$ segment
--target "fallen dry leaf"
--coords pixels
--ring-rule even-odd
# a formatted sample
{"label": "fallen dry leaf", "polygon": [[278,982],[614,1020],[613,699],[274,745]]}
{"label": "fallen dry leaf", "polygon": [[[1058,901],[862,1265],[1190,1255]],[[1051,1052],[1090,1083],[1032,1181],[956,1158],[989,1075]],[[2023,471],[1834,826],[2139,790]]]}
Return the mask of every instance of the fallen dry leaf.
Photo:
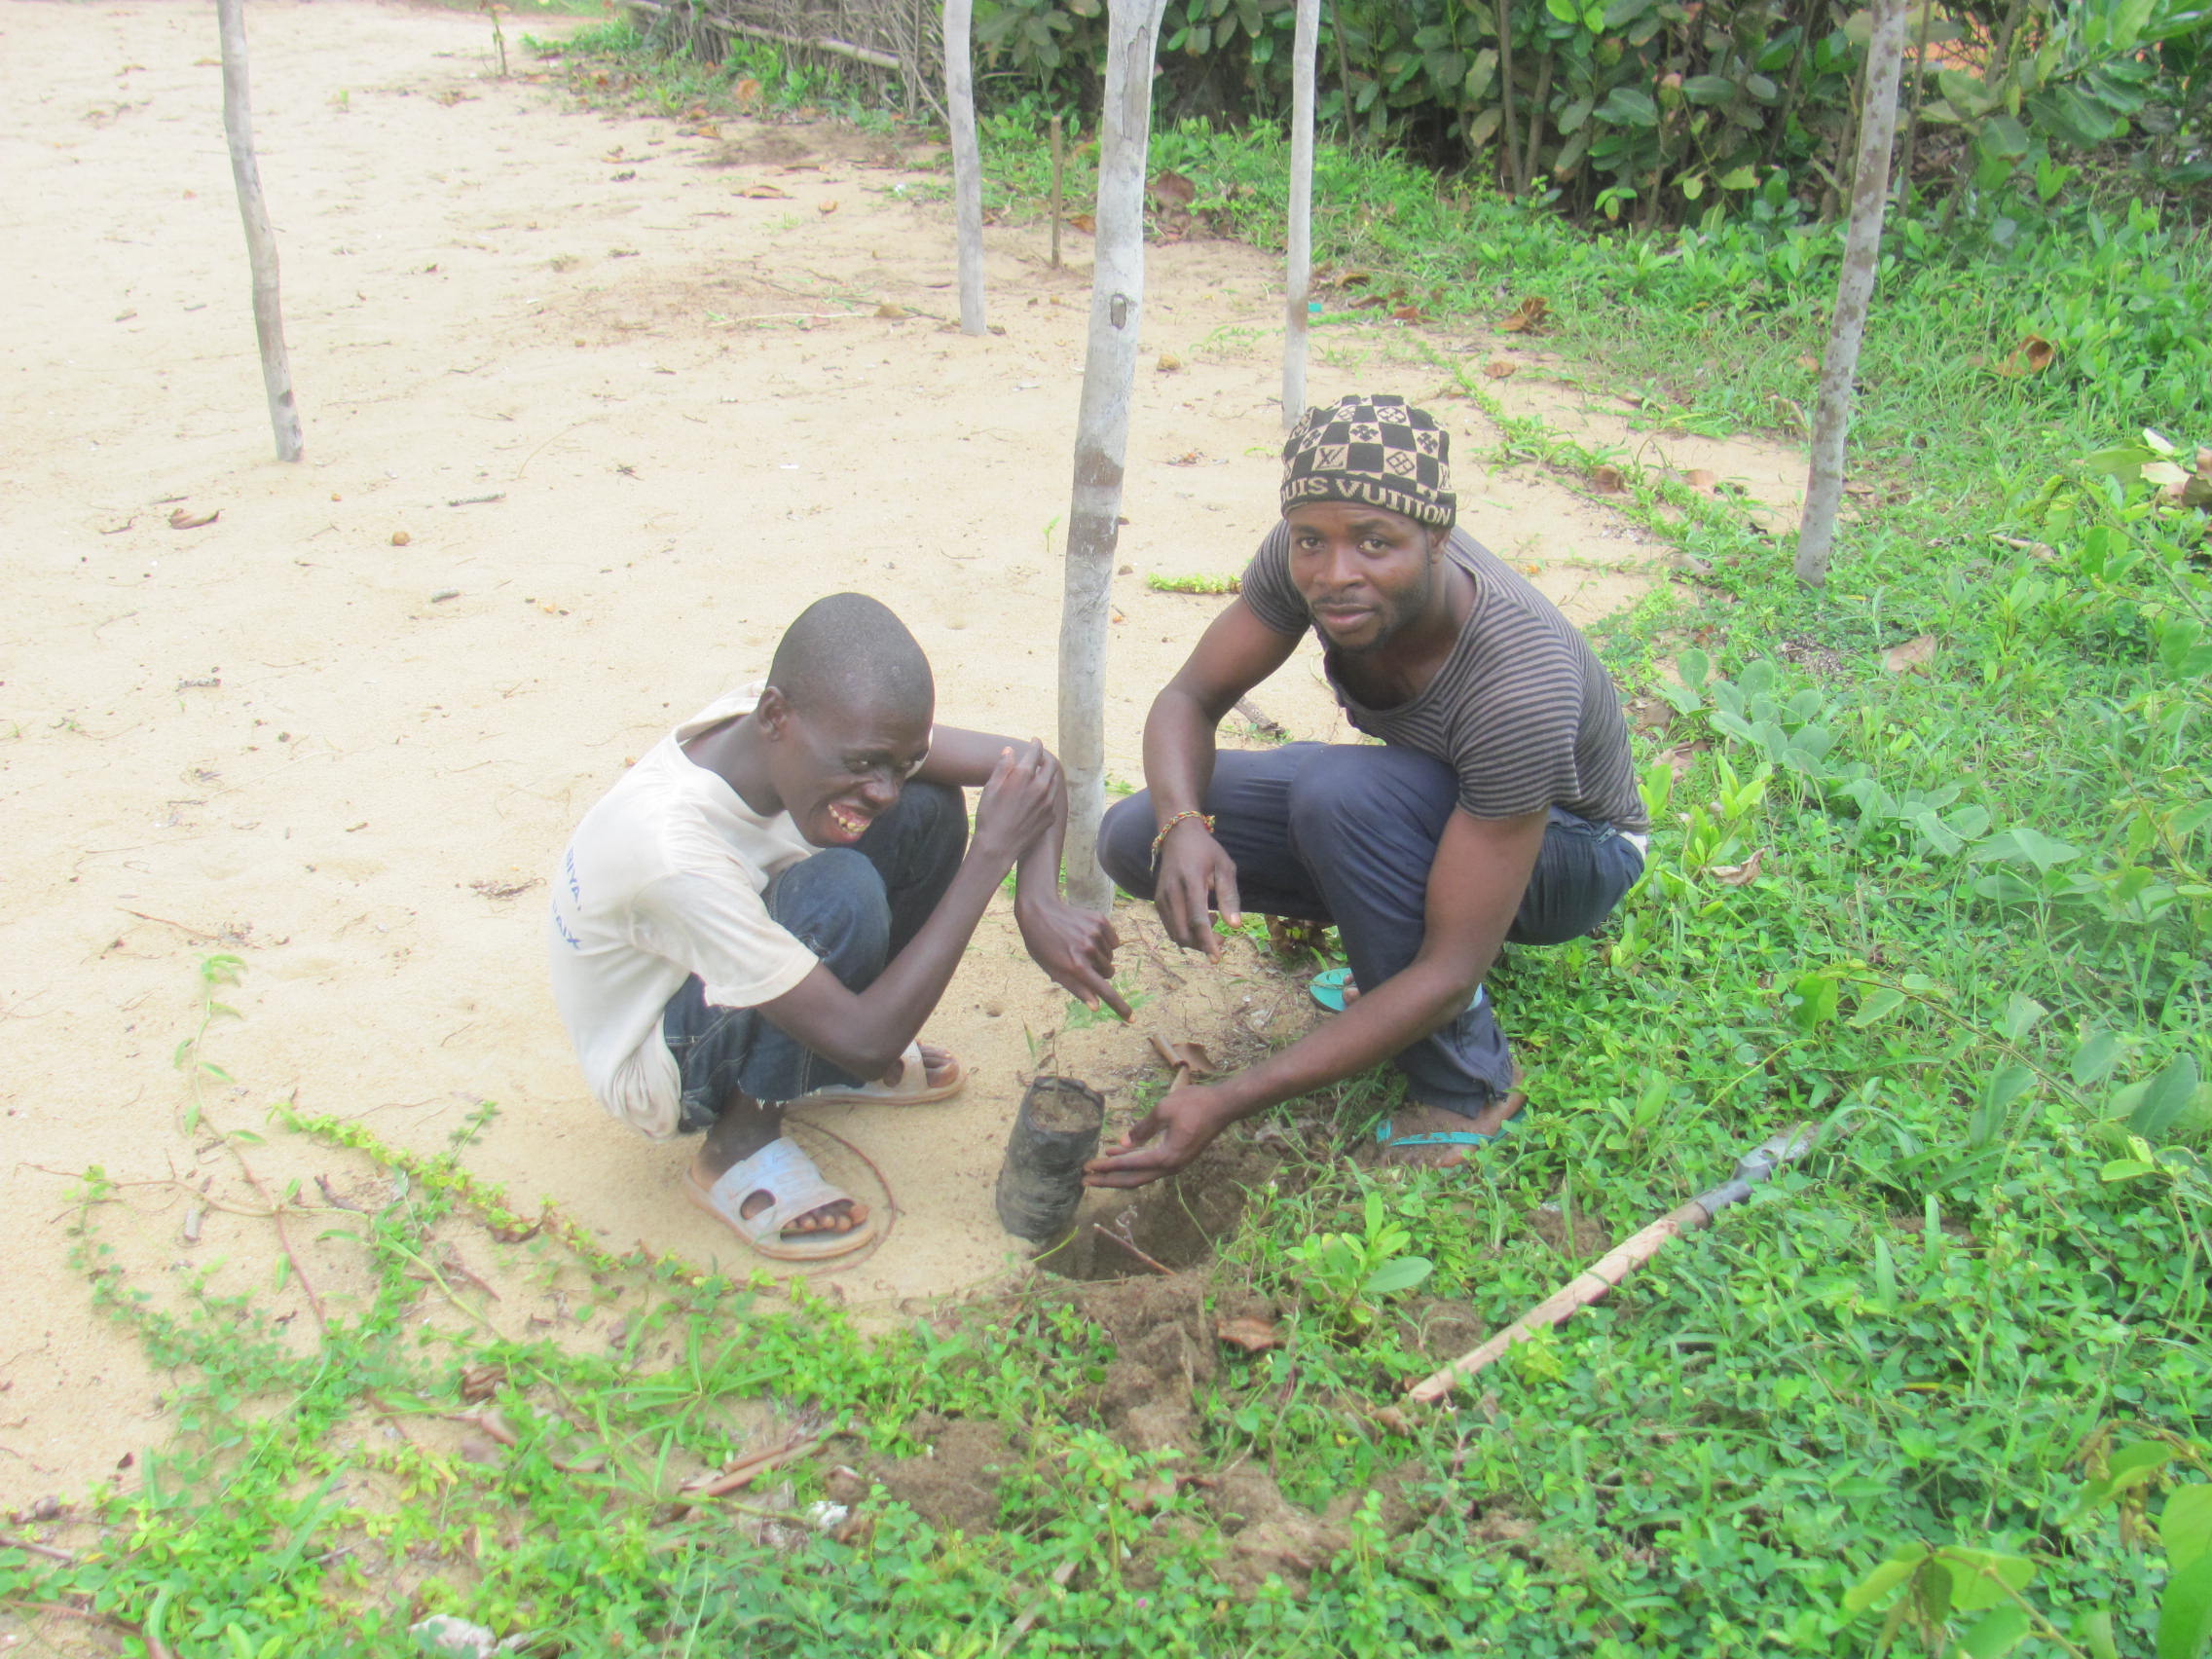
{"label": "fallen dry leaf", "polygon": [[767,200],[791,200],[790,195],[773,184],[759,183],[742,189],[738,193],[741,197]]}
{"label": "fallen dry leaf", "polygon": [[1922,635],[1891,648],[1883,653],[1881,661],[1886,670],[1893,673],[1902,673],[1925,666],[1936,652],[1936,641],[1934,635]]}
{"label": "fallen dry leaf", "polygon": [[460,1393],[463,1400],[472,1403],[480,1402],[493,1397],[506,1382],[507,1374],[505,1366],[487,1363],[466,1368],[461,1375]]}
{"label": "fallen dry leaf", "polygon": [[220,516],[220,509],[203,515],[192,515],[186,508],[178,507],[173,509],[166,522],[174,530],[191,530],[213,524]]}
{"label": "fallen dry leaf", "polygon": [[1415,1425],[1410,1417],[1402,1408],[1395,1405],[1384,1405],[1373,1411],[1371,1417],[1376,1423],[1389,1432],[1404,1436],[1411,1436],[1415,1431]]}
{"label": "fallen dry leaf", "polygon": [[1711,497],[1717,493],[1718,482],[1717,475],[1709,469],[1698,468],[1687,471],[1684,475],[1684,482],[1690,488]]}
{"label": "fallen dry leaf", "polygon": [[1175,1042],[1167,1045],[1174,1064],[1189,1070],[1194,1077],[1218,1075],[1218,1069],[1203,1044],[1196,1042]]}
{"label": "fallen dry leaf", "polygon": [[1248,1353],[1258,1353],[1282,1347],[1285,1340],[1280,1331],[1272,1321],[1247,1315],[1221,1320],[1217,1325],[1217,1335],[1220,1341]]}
{"label": "fallen dry leaf", "polygon": [[835,198],[817,204],[818,212],[825,216],[835,212],[839,204]]}
{"label": "fallen dry leaf", "polygon": [[1726,885],[1739,886],[1748,884],[1757,875],[1765,849],[1761,848],[1755,850],[1748,861],[1738,866],[1712,866],[1711,872],[1715,879]]}
{"label": "fallen dry leaf", "polygon": [[1175,353],[1162,351],[1159,356],[1156,362],[1157,371],[1161,373],[1174,373],[1180,371],[1183,366],[1182,360]]}
{"label": "fallen dry leaf", "polygon": [[878,317],[896,319],[905,317],[910,314],[905,308],[895,303],[886,301],[879,304],[874,314]]}
{"label": "fallen dry leaf", "polygon": [[1391,313],[1393,319],[1410,322],[1419,322],[1426,320],[1425,315],[1418,306],[1409,304],[1396,307]]}
{"label": "fallen dry leaf", "polygon": [[1151,193],[1161,201],[1182,206],[1187,206],[1195,202],[1198,192],[1194,183],[1185,176],[1168,169],[1155,176],[1150,184]]}
{"label": "fallen dry leaf", "polygon": [[410,533],[403,530],[393,532],[390,537],[390,544],[394,546],[406,546],[410,544],[412,539]]}
{"label": "fallen dry leaf", "polygon": [[742,106],[757,103],[762,94],[762,83],[756,79],[748,77],[737,81],[731,89],[733,97]]}
{"label": "fallen dry leaf", "polygon": [[1093,215],[1087,213],[1068,214],[1065,222],[1073,228],[1087,235],[1095,235],[1095,220]]}
{"label": "fallen dry leaf", "polygon": [[2017,378],[2045,371],[2055,358],[2055,348],[2044,337],[2032,334],[2027,336],[2002,360],[1989,366],[1990,372],[2005,378]]}
{"label": "fallen dry leaf", "polygon": [[1513,313],[1497,325],[1500,331],[1532,333],[1540,331],[1545,322],[1549,308],[1547,299],[1532,296],[1524,299]]}
{"label": "fallen dry leaf", "polygon": [[1508,359],[1500,358],[1493,358],[1484,367],[1483,371],[1486,377],[1495,380],[1510,378],[1517,373],[1518,364]]}
{"label": "fallen dry leaf", "polygon": [[1601,494],[1615,494],[1624,492],[1626,488],[1626,478],[1619,468],[1605,463],[1593,469],[1589,477],[1593,486]]}

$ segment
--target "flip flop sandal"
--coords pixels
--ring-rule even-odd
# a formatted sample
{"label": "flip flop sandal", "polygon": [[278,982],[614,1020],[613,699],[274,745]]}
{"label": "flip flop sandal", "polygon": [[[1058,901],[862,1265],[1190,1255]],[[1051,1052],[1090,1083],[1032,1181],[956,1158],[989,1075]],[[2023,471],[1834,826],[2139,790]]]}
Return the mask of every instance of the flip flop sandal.
{"label": "flip flop sandal", "polygon": [[1387,1116],[1378,1124],[1376,1140],[1383,1151],[1431,1146],[1485,1147],[1505,1138],[1527,1112],[1526,1102],[1502,1122],[1497,1129],[1488,1133],[1471,1130],[1457,1130],[1395,1136],[1392,1122]]}
{"label": "flip flop sandal", "polygon": [[941,1101],[958,1092],[965,1084],[964,1071],[957,1059],[948,1054],[945,1059],[950,1075],[932,1085],[917,1041],[903,1051],[901,1076],[897,1084],[831,1085],[813,1090],[786,1104],[791,1106],[846,1105],[912,1106]]}
{"label": "flip flop sandal", "polygon": [[[777,1261],[810,1262],[845,1256],[872,1242],[877,1235],[873,1215],[849,1231],[782,1236],[786,1225],[830,1202],[852,1197],[830,1183],[806,1153],[786,1135],[722,1173],[710,1187],[701,1182],[695,1165],[685,1171],[684,1188],[691,1200],[739,1235],[759,1255]],[[742,1205],[752,1194],[766,1191],[771,1202],[751,1218],[742,1214]]]}
{"label": "flip flop sandal", "polygon": [[[1342,1013],[1346,1006],[1346,989],[1352,984],[1351,971],[1346,967],[1329,969],[1315,975],[1309,984],[1309,993],[1316,1003],[1333,1012]],[[1479,983],[1467,1006],[1471,1010],[1481,1005],[1487,992]]]}

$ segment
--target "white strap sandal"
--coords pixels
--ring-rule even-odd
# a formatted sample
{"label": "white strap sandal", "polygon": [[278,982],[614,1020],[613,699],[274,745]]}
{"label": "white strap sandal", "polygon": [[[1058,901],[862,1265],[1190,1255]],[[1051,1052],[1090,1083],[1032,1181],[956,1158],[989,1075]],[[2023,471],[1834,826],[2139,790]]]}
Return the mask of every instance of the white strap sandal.
{"label": "white strap sandal", "polygon": [[[783,1235],[790,1223],[829,1203],[852,1197],[829,1182],[807,1154],[790,1136],[781,1136],[753,1156],[731,1166],[709,1187],[701,1183],[695,1166],[685,1172],[684,1185],[690,1199],[741,1235],[760,1256],[779,1261],[816,1261],[847,1255],[873,1241],[878,1235],[873,1215],[848,1231]],[[767,1192],[771,1201],[752,1217],[743,1214],[744,1201],[757,1192]]]}
{"label": "white strap sandal", "polygon": [[908,1045],[902,1056],[903,1064],[899,1080],[894,1084],[833,1085],[813,1090],[787,1103],[791,1106],[844,1105],[910,1106],[941,1101],[956,1093],[964,1085],[965,1073],[957,1059],[947,1054],[948,1075],[932,1085],[918,1041]]}

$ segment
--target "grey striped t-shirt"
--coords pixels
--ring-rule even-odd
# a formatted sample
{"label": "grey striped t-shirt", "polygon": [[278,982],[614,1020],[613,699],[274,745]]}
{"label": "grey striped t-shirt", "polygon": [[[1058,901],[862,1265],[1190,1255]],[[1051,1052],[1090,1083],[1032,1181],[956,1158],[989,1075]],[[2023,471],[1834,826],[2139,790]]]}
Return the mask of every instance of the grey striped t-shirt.
{"label": "grey striped t-shirt", "polygon": [[[1456,645],[1421,695],[1384,711],[1364,708],[1344,688],[1332,656],[1327,665],[1330,683],[1353,727],[1384,742],[1430,756],[1455,769],[1462,809],[1479,819],[1505,819],[1552,807],[1634,832],[1649,826],[1635,777],[1626,726],[1613,683],[1579,631],[1523,577],[1456,528],[1448,540],[1446,556],[1471,574],[1476,595]],[[1270,630],[1294,636],[1312,624],[1311,613],[1290,578],[1288,524],[1278,524],[1253,558],[1242,579],[1242,599]]]}

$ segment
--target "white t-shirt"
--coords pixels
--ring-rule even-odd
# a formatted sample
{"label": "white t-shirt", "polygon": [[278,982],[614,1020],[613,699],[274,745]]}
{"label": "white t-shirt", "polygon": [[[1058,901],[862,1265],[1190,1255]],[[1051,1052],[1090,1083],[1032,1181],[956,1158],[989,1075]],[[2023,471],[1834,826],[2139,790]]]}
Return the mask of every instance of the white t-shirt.
{"label": "white t-shirt", "polygon": [[699,732],[754,710],[760,687],[755,684],[723,696],[658,742],[584,817],[552,879],[549,937],[553,992],[593,1093],[610,1114],[657,1139],[675,1134],[680,1117],[681,1077],[660,1033],[663,1010],[690,975],[699,976],[711,1005],[743,1009],[771,1001],[795,987],[819,963],[812,951],[768,915],[762,895],[773,876],[819,850],[803,839],[788,811],[763,818],[721,778],[690,760],[680,745]]}

